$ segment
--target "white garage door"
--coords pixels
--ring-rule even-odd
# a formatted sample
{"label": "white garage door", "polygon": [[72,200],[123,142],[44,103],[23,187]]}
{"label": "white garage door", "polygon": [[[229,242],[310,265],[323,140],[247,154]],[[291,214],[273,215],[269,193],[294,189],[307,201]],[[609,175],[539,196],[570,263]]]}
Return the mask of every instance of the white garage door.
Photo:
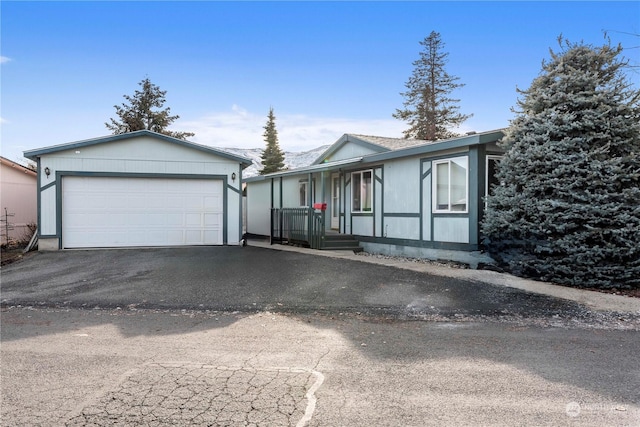
{"label": "white garage door", "polygon": [[217,245],[223,243],[223,185],[222,180],[107,177],[70,177],[62,179],[62,243],[65,248],[191,245]]}

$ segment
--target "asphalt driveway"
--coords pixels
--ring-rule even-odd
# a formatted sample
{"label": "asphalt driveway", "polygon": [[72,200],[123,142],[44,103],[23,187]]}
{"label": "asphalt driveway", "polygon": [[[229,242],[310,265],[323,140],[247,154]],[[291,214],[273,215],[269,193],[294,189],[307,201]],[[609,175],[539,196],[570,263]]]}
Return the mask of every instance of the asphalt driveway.
{"label": "asphalt driveway", "polygon": [[300,253],[279,251],[257,247],[191,247],[177,248],[111,250],[84,250],[35,253],[24,260],[2,268],[2,305],[62,306],[90,308],[150,308],[252,312],[263,311],[302,313],[352,313],[409,318],[433,319],[471,316],[497,318],[546,318],[586,321],[602,319],[602,313],[594,313],[578,303],[512,288],[349,260],[321,257]]}

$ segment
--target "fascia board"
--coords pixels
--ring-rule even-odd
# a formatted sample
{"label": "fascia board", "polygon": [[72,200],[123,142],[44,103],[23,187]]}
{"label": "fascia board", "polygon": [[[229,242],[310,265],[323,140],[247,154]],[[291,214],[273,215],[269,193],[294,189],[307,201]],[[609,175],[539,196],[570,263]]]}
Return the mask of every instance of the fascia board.
{"label": "fascia board", "polygon": [[449,140],[391,151],[389,152],[364,156],[363,163],[371,163],[400,158],[433,153],[435,152],[471,146],[484,144],[499,140],[503,134],[501,131],[493,131],[481,134],[475,134]]}

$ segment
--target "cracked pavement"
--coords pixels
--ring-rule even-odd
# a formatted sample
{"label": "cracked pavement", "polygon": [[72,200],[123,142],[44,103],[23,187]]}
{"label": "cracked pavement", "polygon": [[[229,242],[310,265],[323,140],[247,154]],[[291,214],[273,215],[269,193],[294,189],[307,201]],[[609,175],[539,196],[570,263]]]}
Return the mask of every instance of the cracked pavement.
{"label": "cracked pavement", "polygon": [[66,424],[70,426],[97,426],[120,425],[141,426],[196,425],[292,426],[303,425],[306,419],[308,390],[316,383],[321,383],[321,374],[303,369],[287,368],[255,369],[239,367],[226,367],[174,362],[170,363],[150,363],[128,374],[123,381],[93,402],[82,408],[77,416],[73,416]]}

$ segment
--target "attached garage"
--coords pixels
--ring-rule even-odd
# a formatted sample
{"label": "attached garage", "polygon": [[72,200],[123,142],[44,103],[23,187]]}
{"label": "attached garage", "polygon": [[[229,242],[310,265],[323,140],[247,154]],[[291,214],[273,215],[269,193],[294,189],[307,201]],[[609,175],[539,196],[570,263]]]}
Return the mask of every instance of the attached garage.
{"label": "attached garage", "polygon": [[39,249],[101,248],[238,244],[242,235],[242,170],[250,164],[250,160],[212,148],[145,131],[136,132],[57,146],[25,152],[25,156],[38,162]]}
{"label": "attached garage", "polygon": [[196,245],[223,245],[223,215],[222,180],[189,179],[65,176],[62,180],[62,241],[65,248]]}

